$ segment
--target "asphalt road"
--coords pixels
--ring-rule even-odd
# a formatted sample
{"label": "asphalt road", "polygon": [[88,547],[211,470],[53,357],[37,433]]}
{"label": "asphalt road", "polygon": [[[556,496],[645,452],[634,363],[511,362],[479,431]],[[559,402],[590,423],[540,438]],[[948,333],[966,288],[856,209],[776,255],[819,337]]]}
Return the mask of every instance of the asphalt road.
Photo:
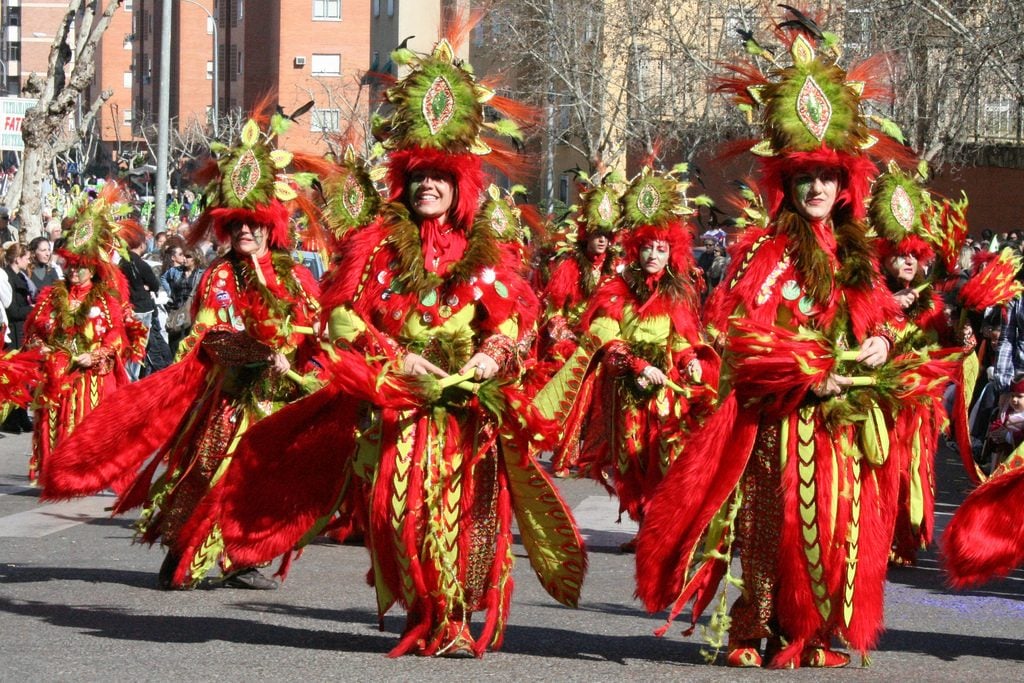
{"label": "asphalt road", "polygon": [[[372,590],[366,586],[367,554],[361,547],[314,544],[293,567],[287,582],[276,592],[249,592],[208,585],[192,592],[162,592],[155,589],[155,575],[162,558],[161,550],[132,544],[131,519],[109,519],[103,511],[112,499],[99,497],[67,504],[41,506],[25,479],[29,437],[6,435],[0,446],[0,681],[328,680],[449,681],[496,679],[521,681],[732,680],[791,677],[807,680],[851,680],[1020,681],[1024,674],[1024,571],[975,591],[955,593],[946,590],[934,554],[926,554],[918,568],[891,570],[886,599],[887,630],[869,668],[852,667],[839,671],[768,672],[735,670],[704,664],[700,637],[683,638],[678,625],[662,639],[651,635],[663,617],[646,615],[632,597],[633,559],[618,552],[617,545],[631,536],[629,529],[614,524],[614,504],[591,482],[561,481],[564,494],[577,513],[590,545],[590,570],[579,610],[558,606],[542,590],[517,546],[516,588],[503,651],[490,653],[482,660],[388,659],[385,654],[396,642],[404,620],[399,612],[385,617],[383,632],[378,629]],[[945,453],[940,473],[939,524],[944,524],[967,484],[952,456]]]}

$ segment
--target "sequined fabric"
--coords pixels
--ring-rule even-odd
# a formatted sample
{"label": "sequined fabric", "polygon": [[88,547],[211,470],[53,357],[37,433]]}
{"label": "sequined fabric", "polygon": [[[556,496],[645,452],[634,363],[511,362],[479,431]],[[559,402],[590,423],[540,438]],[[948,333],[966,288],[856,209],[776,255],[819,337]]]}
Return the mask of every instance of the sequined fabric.
{"label": "sequined fabric", "polygon": [[756,640],[773,635],[774,597],[777,573],[776,561],[780,540],[783,515],[780,491],[781,471],[779,452],[779,425],[762,426],[748,466],[740,483],[743,503],[737,517],[735,545],[740,557],[744,589],[731,608],[732,624],[730,630],[730,639]]}

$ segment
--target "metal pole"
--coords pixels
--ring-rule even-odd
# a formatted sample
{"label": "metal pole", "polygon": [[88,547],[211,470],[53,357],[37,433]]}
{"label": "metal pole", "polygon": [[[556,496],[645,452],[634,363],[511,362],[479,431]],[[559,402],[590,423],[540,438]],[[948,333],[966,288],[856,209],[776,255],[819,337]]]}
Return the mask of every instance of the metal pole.
{"label": "metal pole", "polygon": [[212,127],[213,134],[215,138],[219,135],[219,60],[218,56],[219,50],[218,27],[217,22],[211,11],[204,6],[200,4],[195,0],[181,0],[196,6],[203,10],[209,19],[212,27],[213,48],[212,53],[213,77],[213,91],[212,112],[213,116]]}
{"label": "metal pole", "polygon": [[169,143],[169,97],[170,89],[172,0],[163,0],[163,7],[161,25],[161,52],[160,89],[158,107],[157,171],[155,197],[154,235],[166,229],[166,210]]}

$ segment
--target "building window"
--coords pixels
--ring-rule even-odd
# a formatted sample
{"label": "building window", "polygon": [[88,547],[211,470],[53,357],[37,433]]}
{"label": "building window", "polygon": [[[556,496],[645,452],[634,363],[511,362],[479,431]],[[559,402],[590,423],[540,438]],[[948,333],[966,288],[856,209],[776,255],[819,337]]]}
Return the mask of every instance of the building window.
{"label": "building window", "polygon": [[559,178],[558,191],[558,198],[560,202],[567,204],[569,200],[569,184],[570,180],[568,175],[562,173]]}
{"label": "building window", "polygon": [[124,0],[123,6],[123,10],[127,12],[129,12],[133,11],[133,0]]}
{"label": "building window", "polygon": [[123,87],[127,89],[131,89],[132,87],[133,75],[131,71],[123,72]]}
{"label": "building window", "polygon": [[340,131],[340,110],[336,109],[314,109],[312,111],[311,126],[310,130],[313,132],[336,132]]}
{"label": "building window", "polygon": [[387,0],[387,13],[389,17],[393,16],[394,14],[394,0]]}
{"label": "building window", "polygon": [[341,0],[313,0],[313,20],[336,21],[341,21]]}
{"label": "building window", "polygon": [[132,123],[132,110],[128,109],[123,110],[123,125],[131,127]]}
{"label": "building window", "polygon": [[208,35],[213,35],[215,30],[215,20],[212,16],[208,16],[206,19],[207,26],[206,31]]}
{"label": "building window", "polygon": [[372,17],[380,17],[380,0],[372,0]]}
{"label": "building window", "polygon": [[340,75],[340,70],[341,58],[339,54],[313,54],[311,68],[312,75],[331,75],[335,76]]}
{"label": "building window", "polygon": [[213,62],[211,59],[206,62],[206,80],[213,80],[214,75]]}

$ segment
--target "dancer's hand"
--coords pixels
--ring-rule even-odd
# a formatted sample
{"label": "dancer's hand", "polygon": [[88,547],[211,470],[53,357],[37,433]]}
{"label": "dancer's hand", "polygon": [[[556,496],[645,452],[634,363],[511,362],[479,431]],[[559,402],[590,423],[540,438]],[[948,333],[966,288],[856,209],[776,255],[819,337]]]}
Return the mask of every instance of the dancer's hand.
{"label": "dancer's hand", "polygon": [[823,398],[837,395],[841,393],[848,387],[852,385],[852,380],[848,377],[834,373],[830,373],[823,383],[812,388],[813,392],[819,397]]}
{"label": "dancer's hand", "polygon": [[649,385],[663,386],[667,380],[667,376],[661,369],[651,365],[647,365],[637,377],[637,383],[642,389]]}
{"label": "dancer's hand", "polygon": [[918,298],[917,292],[911,288],[907,288],[896,292],[893,296],[902,309],[905,310],[911,307],[915,303]]}
{"label": "dancer's hand", "polygon": [[861,346],[859,354],[855,360],[866,365],[870,368],[877,368],[886,362],[889,352],[889,343],[884,337],[878,336],[874,336],[866,339]]}
{"label": "dancer's hand", "polygon": [[410,375],[423,375],[432,374],[441,377],[447,377],[448,373],[427,360],[423,356],[413,353],[407,353],[404,357],[402,363],[403,372]]}
{"label": "dancer's hand", "polygon": [[282,375],[286,373],[290,368],[290,363],[285,355],[279,352],[274,352],[268,359],[271,368],[274,373]]}
{"label": "dancer's hand", "polygon": [[91,353],[85,352],[75,357],[74,362],[78,365],[82,367],[88,368],[94,366],[94,359]]}
{"label": "dancer's hand", "polygon": [[489,379],[495,376],[499,369],[498,363],[492,358],[486,354],[478,352],[466,363],[460,371],[460,375],[472,370],[476,379],[481,380]]}
{"label": "dancer's hand", "polygon": [[687,365],[687,370],[693,382],[700,383],[702,376],[702,367],[700,361],[695,358],[689,361]]}

